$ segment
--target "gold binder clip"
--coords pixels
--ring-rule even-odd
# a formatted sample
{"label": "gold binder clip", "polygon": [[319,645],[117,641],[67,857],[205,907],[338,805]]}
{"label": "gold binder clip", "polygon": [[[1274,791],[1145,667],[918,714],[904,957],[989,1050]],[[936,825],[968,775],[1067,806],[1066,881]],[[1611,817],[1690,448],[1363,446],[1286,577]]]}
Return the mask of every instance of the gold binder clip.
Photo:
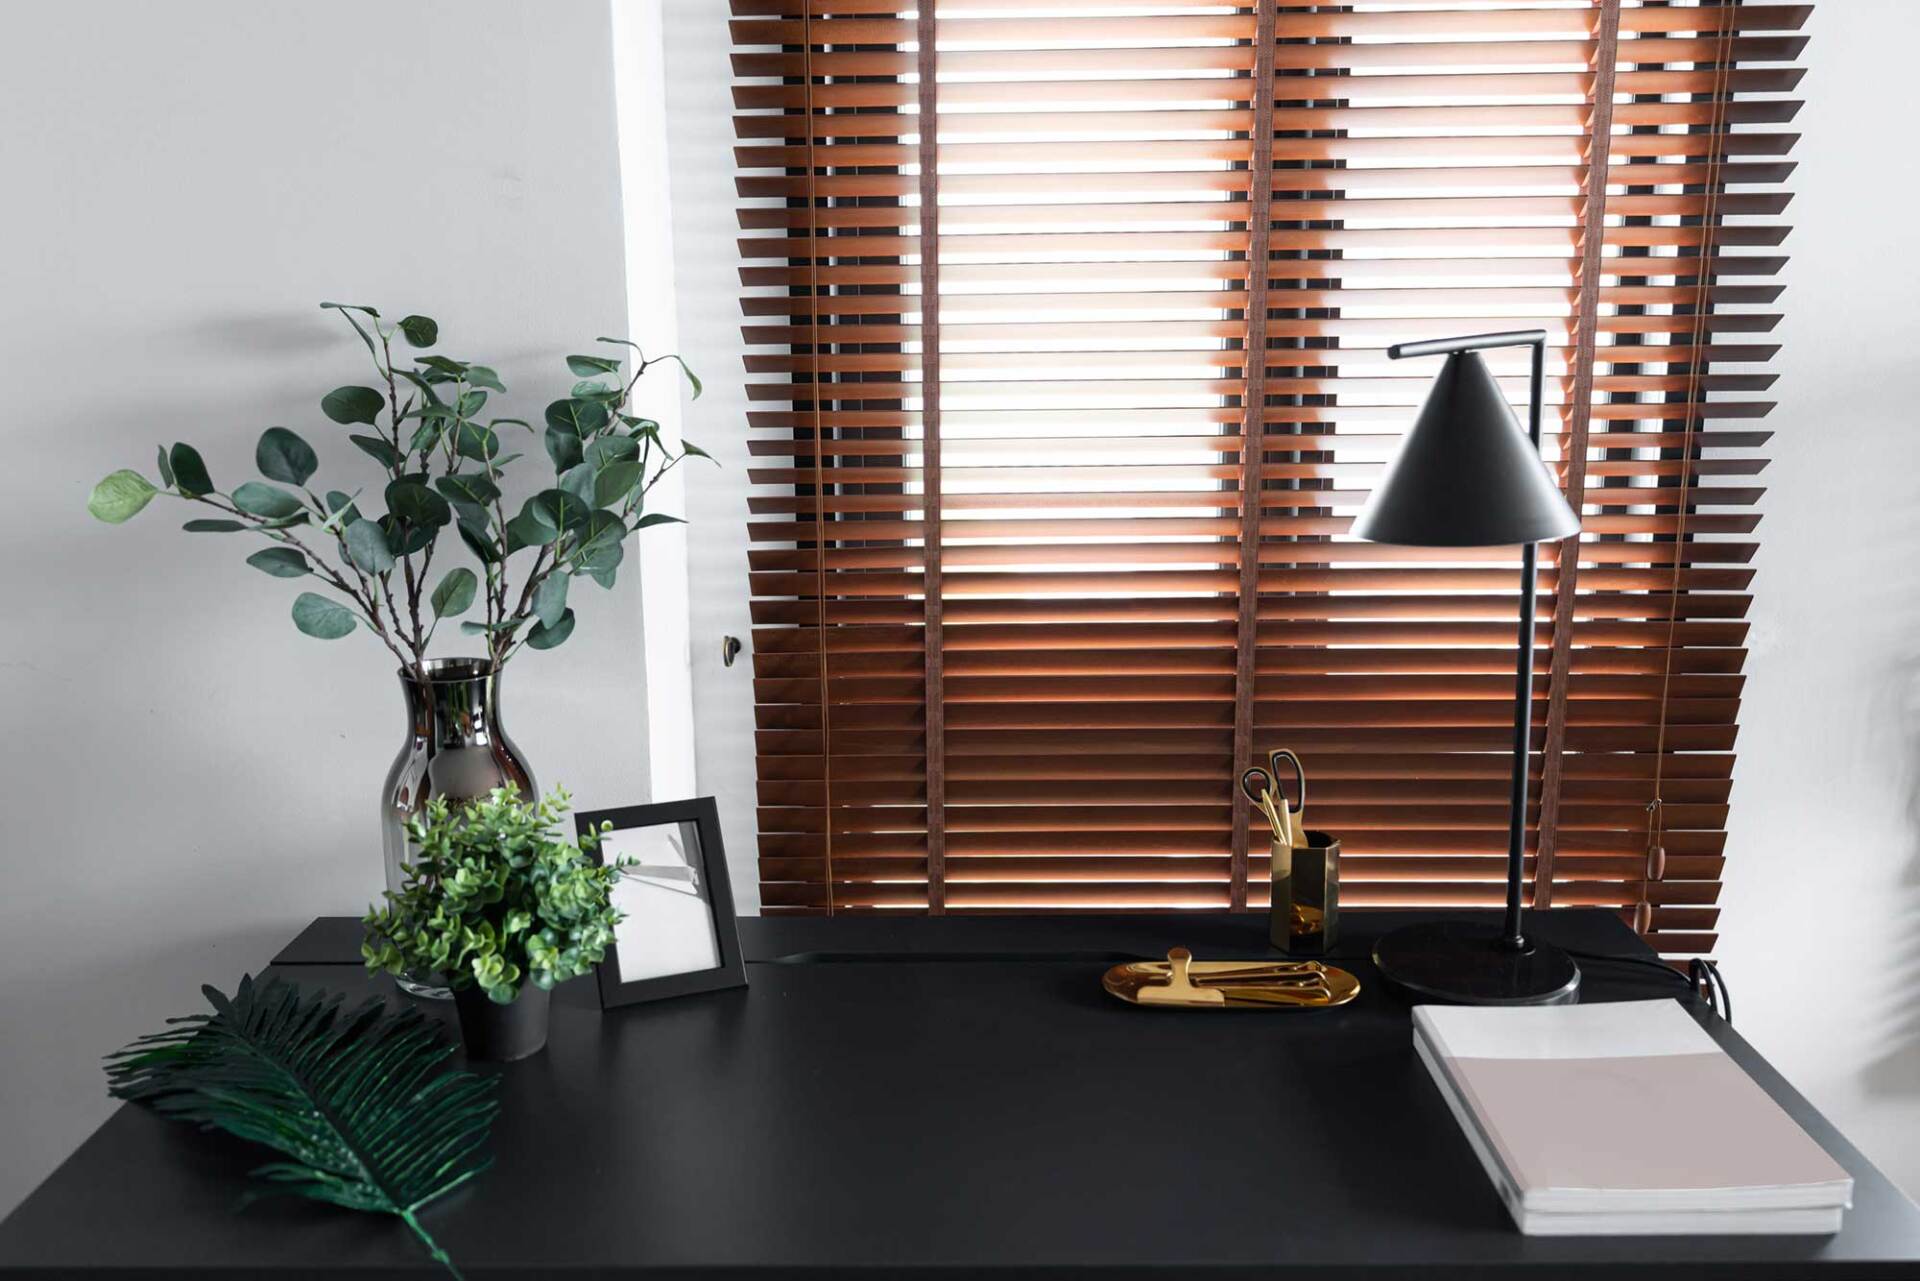
{"label": "gold binder clip", "polygon": [[1344,1004],[1358,995],[1360,985],[1351,973],[1313,961],[1287,960],[1195,961],[1187,948],[1177,947],[1169,951],[1167,961],[1128,962],[1110,968],[1102,978],[1107,992],[1129,1003],[1188,1008],[1263,1007],[1319,1008]]}
{"label": "gold binder clip", "polygon": [[1140,1003],[1182,1005],[1226,1005],[1226,995],[1218,989],[1203,989],[1194,984],[1190,976],[1191,952],[1183,947],[1176,947],[1168,952],[1169,975],[1166,983],[1144,983],[1137,989],[1136,998]]}

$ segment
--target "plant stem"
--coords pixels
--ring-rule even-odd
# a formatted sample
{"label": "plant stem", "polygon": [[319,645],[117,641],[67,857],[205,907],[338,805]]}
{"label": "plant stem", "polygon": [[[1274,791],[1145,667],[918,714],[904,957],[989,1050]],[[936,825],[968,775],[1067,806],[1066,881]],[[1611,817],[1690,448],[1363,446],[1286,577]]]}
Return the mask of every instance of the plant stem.
{"label": "plant stem", "polygon": [[542,573],[542,567],[549,550],[548,546],[543,545],[537,551],[535,561],[530,570],[514,612],[510,617],[524,617],[530,606],[532,594],[537,586],[548,574]]}
{"label": "plant stem", "polygon": [[421,1224],[412,1209],[400,1211],[401,1218],[428,1250],[432,1258],[441,1264],[458,1281],[465,1281],[464,1277],[445,1250],[440,1246]]}

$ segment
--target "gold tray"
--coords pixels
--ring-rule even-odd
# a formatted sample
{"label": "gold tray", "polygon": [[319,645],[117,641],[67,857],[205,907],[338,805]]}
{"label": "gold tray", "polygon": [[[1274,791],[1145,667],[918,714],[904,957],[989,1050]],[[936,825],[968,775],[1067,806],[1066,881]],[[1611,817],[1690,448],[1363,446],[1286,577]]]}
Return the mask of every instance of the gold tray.
{"label": "gold tray", "polygon": [[1316,961],[1256,960],[1194,961],[1186,948],[1170,950],[1168,961],[1128,962],[1108,969],[1101,979],[1106,992],[1131,1004],[1183,1008],[1323,1008],[1347,1004],[1360,993],[1360,983],[1352,973]]}

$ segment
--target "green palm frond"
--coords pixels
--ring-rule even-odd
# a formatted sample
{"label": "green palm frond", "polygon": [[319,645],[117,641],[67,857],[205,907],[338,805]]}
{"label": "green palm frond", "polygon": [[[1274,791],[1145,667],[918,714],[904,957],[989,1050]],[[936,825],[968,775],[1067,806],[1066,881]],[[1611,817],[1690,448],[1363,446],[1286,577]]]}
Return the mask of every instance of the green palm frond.
{"label": "green palm frond", "polygon": [[420,1208],[480,1173],[488,1163],[481,1151],[499,1107],[491,1079],[444,1066],[451,1049],[435,1024],[411,1008],[392,1015],[377,997],[343,1013],[343,998],[273,979],[261,984],[244,975],[232,999],[210,986],[202,989],[214,1012],[170,1019],[170,1029],[143,1037],[106,1059],[112,1096],[148,1103],[163,1114],[269,1146],[289,1158],[260,1167],[253,1173],[299,1195],[357,1210],[391,1214],[401,1218],[448,1270],[459,1273],[415,1217]]}

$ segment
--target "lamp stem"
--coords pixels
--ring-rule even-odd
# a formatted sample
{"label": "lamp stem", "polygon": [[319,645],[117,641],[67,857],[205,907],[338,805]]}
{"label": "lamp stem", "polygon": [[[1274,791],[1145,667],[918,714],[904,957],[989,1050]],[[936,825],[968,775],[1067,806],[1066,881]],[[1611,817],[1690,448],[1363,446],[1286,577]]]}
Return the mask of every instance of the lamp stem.
{"label": "lamp stem", "polygon": [[1522,886],[1524,875],[1525,836],[1529,786],[1529,769],[1537,559],[1537,546],[1529,542],[1522,547],[1521,595],[1516,667],[1516,685],[1506,910],[1500,945],[1507,950],[1524,951],[1528,945],[1522,929]]}
{"label": "lamp stem", "polygon": [[[1521,590],[1516,665],[1516,685],[1511,786],[1506,914],[1499,946],[1512,951],[1524,951],[1529,947],[1522,927],[1522,904],[1531,735],[1531,705],[1536,613],[1537,571],[1537,544],[1527,543],[1522,546]],[[1543,335],[1531,342],[1529,437],[1537,453],[1541,438],[1543,407],[1545,344]]]}

